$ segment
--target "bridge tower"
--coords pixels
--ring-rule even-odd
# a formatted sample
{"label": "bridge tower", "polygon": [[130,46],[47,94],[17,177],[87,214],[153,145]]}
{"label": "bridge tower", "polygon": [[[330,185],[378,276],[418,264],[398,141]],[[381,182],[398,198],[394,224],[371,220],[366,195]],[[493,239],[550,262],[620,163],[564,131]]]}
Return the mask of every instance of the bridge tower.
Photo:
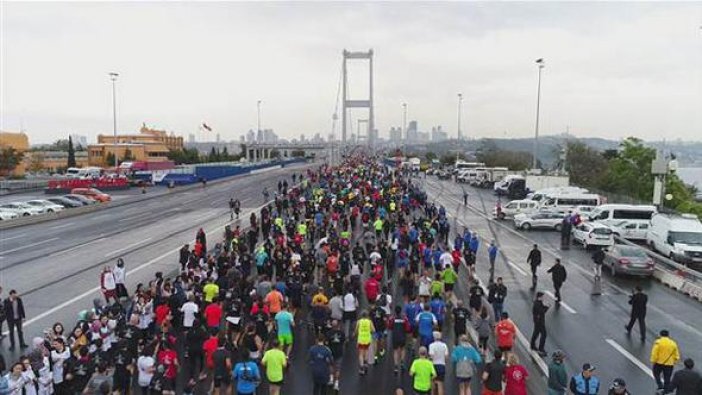
{"label": "bridge tower", "polygon": [[[366,52],[354,52],[343,49],[342,83],[342,135],[341,141],[342,145],[347,145],[348,116],[346,111],[351,108],[368,108],[368,117],[365,130],[361,132],[359,126],[359,135],[357,135],[357,141],[365,140],[369,144],[373,141],[370,137],[374,136],[375,127],[374,122],[373,87],[373,50],[371,49]],[[348,79],[347,60],[368,60],[369,64],[369,94],[367,99],[350,99],[348,92]]]}

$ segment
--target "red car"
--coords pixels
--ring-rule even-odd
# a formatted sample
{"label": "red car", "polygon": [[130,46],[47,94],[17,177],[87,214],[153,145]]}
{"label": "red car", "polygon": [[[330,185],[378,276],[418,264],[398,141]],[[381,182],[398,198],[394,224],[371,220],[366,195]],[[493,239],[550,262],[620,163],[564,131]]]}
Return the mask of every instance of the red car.
{"label": "red car", "polygon": [[111,196],[95,188],[76,188],[71,191],[71,194],[81,195],[94,200],[102,203],[111,201]]}

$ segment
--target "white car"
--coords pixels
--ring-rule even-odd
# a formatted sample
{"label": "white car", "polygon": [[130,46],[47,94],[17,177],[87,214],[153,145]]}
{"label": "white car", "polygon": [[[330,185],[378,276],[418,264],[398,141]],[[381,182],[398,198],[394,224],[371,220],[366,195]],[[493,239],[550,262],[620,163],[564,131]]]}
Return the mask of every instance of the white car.
{"label": "white car", "polygon": [[620,221],[610,225],[611,228],[615,236],[618,236],[630,240],[646,240],[646,236],[650,226],[648,223],[641,222],[627,221]]}
{"label": "white car", "polygon": [[55,203],[51,202],[47,200],[37,199],[38,200],[33,200],[25,202],[27,204],[31,206],[41,208],[45,208],[47,213],[53,213],[63,211],[64,207]]}
{"label": "white car", "polygon": [[29,216],[43,214],[47,209],[28,205],[24,203],[16,202],[11,202],[13,203],[8,203],[0,205],[0,209],[5,209],[5,210],[14,212],[20,216]]}
{"label": "white car", "polygon": [[8,220],[16,218],[19,216],[16,212],[3,209],[0,209],[0,220]]}
{"label": "white car", "polygon": [[529,214],[518,214],[514,216],[514,222],[517,229],[527,230],[534,229],[547,229],[559,231],[562,229],[563,214],[555,212],[537,212]]}
{"label": "white car", "polygon": [[584,222],[572,228],[572,236],[573,242],[582,244],[585,249],[588,249],[593,246],[610,247],[614,245],[614,239],[612,229],[605,225],[597,223]]}
{"label": "white car", "polygon": [[494,210],[493,215],[497,218],[501,220],[505,219],[507,217],[512,217],[518,214],[528,214],[533,213],[539,210],[539,203],[535,201],[529,200],[515,200],[508,203],[501,207],[499,214],[497,213],[497,209]]}

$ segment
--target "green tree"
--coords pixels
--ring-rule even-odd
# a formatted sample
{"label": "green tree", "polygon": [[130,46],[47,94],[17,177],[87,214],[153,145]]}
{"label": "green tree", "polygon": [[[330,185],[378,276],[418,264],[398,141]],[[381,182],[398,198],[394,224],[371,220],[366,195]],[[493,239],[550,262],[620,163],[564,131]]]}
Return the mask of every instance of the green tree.
{"label": "green tree", "polygon": [[532,156],[529,152],[523,151],[514,151],[493,149],[495,150],[485,150],[477,153],[477,160],[484,163],[489,167],[506,167],[512,170],[523,170],[528,168],[531,166]]}
{"label": "green tree", "polygon": [[425,153],[425,158],[430,162],[435,159],[437,158],[437,156],[434,152],[430,151],[429,151]]}
{"label": "green tree", "polygon": [[656,153],[654,148],[644,146],[642,140],[634,137],[629,137],[620,143],[618,155],[610,161],[608,171],[603,180],[602,188],[608,191],[628,195],[640,200],[647,201],[651,199],[653,191],[653,177],[651,173],[651,164],[655,157]]}
{"label": "green tree", "polygon": [[134,157],[132,151],[128,148],[126,148],[124,154],[122,161],[129,161],[134,160]]}
{"label": "green tree", "polygon": [[44,161],[45,157],[43,152],[31,152],[29,160],[29,170],[35,173],[37,173],[44,170]]}
{"label": "green tree", "polygon": [[72,138],[73,137],[69,136],[67,145],[68,157],[67,162],[67,166],[68,168],[72,167],[76,167],[75,151],[73,145]]}
{"label": "green tree", "polygon": [[23,158],[23,153],[18,151],[11,147],[3,147],[0,151],[0,175],[8,175],[14,171],[16,167],[20,164]]}
{"label": "green tree", "polygon": [[593,187],[598,188],[602,184],[602,180],[606,177],[608,170],[609,163],[602,154],[596,150],[579,141],[572,141],[567,143],[567,154],[565,167],[569,174],[571,183],[585,187]]}
{"label": "green tree", "polygon": [[105,161],[106,166],[114,166],[115,162],[115,157],[114,153],[110,152],[108,152],[106,156]]}

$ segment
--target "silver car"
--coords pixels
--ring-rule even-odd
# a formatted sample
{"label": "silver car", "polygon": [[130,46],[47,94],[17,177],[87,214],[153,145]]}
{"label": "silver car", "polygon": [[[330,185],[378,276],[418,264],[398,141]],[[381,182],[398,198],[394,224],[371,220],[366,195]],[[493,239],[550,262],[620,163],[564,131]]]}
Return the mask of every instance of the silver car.
{"label": "silver car", "polygon": [[603,265],[609,267],[613,276],[620,274],[624,274],[646,276],[652,276],[655,268],[655,264],[652,258],[648,256],[642,247],[617,244],[606,249]]}
{"label": "silver car", "polygon": [[534,213],[528,213],[518,214],[514,216],[514,222],[517,229],[527,230],[534,229],[547,229],[559,231],[562,229],[563,214],[555,212],[536,212]]}

